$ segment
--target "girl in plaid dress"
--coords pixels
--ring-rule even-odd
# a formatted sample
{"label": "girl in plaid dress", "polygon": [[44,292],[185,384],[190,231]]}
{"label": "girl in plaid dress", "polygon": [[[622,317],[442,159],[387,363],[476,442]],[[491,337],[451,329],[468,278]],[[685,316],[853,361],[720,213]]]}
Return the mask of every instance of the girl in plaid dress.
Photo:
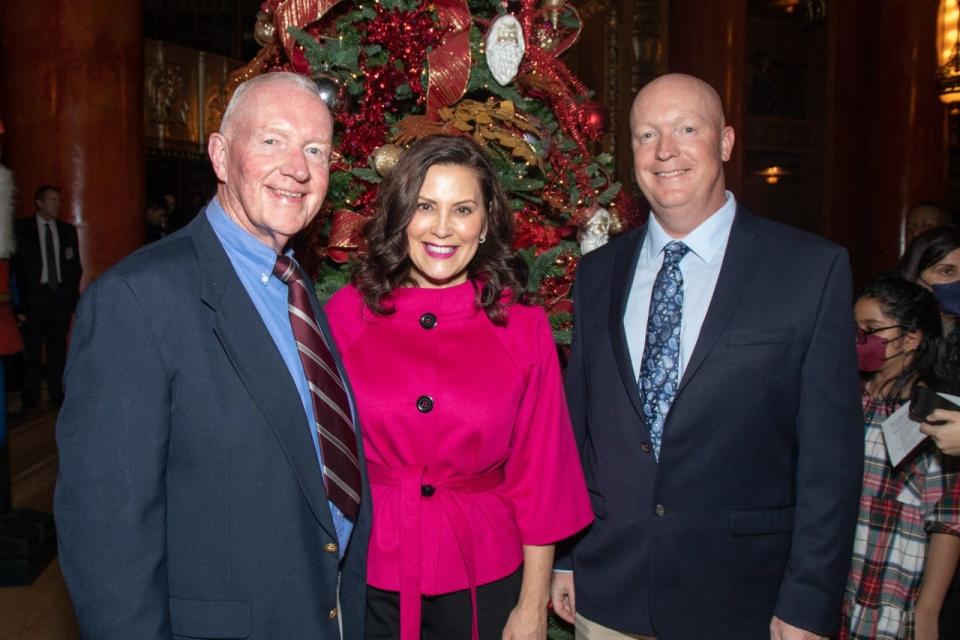
{"label": "girl in plaid dress", "polygon": [[901,279],[888,277],[873,281],[856,301],[857,345],[861,371],[873,373],[862,389],[865,420],[865,469],[852,566],[843,602],[841,639],[937,639],[938,616],[960,554],[960,490],[956,470],[928,438],[895,468],[890,466],[881,429],[882,422],[908,399],[914,384],[936,384],[934,373],[941,335],[940,317],[933,297],[926,289]]}

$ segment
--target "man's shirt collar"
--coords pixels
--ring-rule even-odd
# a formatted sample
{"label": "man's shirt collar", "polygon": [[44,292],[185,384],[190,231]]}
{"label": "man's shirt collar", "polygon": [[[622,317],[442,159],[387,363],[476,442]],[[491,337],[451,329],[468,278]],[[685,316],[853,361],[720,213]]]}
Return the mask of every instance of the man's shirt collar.
{"label": "man's shirt collar", "polygon": [[652,213],[648,219],[642,254],[648,262],[657,258],[668,243],[675,240],[680,240],[689,247],[690,251],[704,262],[709,263],[726,244],[733,222],[737,207],[735,198],[730,191],[725,191],[726,201],[719,209],[683,238],[672,238],[663,228]]}
{"label": "man's shirt collar", "polygon": [[255,271],[259,279],[264,285],[268,284],[278,255],[270,248],[252,236],[235,222],[226,212],[216,196],[210,200],[206,209],[206,214],[211,225],[229,253],[233,254],[244,267]]}

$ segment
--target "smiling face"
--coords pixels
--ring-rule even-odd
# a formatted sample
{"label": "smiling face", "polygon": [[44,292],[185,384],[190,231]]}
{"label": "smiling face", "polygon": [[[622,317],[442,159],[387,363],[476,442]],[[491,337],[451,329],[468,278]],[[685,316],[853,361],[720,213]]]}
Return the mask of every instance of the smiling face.
{"label": "smiling face", "polygon": [[280,254],[291,237],[307,226],[319,210],[327,191],[333,122],[325,103],[317,96],[289,82],[273,81],[251,87],[242,105],[218,133],[211,135],[208,152],[219,180],[218,197],[227,214],[251,235]]}
{"label": "smiling face", "polygon": [[632,147],[636,180],[658,219],[667,231],[676,237],[683,236],[720,208],[725,203],[723,162],[729,160],[734,142],[733,128],[723,125],[723,115],[719,99],[710,87],[698,79],[672,73],[652,81],[636,97],[631,114]]}
{"label": "smiling face", "polygon": [[932,285],[941,284],[948,284],[960,280],[960,247],[949,253],[937,262],[921,272],[920,277],[920,284],[930,289]]}
{"label": "smiling face", "polygon": [[464,282],[467,277],[467,268],[477,251],[486,227],[486,212],[480,183],[476,170],[462,165],[433,165],[427,170],[420,190],[415,212],[406,228],[409,255],[412,265],[409,277],[420,287],[437,288],[453,286]]}

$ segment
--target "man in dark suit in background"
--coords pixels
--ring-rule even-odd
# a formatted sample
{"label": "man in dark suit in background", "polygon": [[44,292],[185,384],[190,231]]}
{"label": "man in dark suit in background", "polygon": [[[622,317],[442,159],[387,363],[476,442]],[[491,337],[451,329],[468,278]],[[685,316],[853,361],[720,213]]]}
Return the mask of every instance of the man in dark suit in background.
{"label": "man in dark suit in background", "polygon": [[56,427],[61,462],[55,500],[61,566],[83,636],[100,640],[139,638],[360,639],[364,636],[365,561],[370,519],[369,494],[348,386],[315,295],[285,247],[315,216],[327,192],[333,120],[311,80],[291,73],[268,73],[240,85],[226,109],[220,132],[212,135],[207,149],[219,181],[217,195],[187,228],[145,247],[106,272],[87,290],[78,308],[66,378],[66,399]]}
{"label": "man in dark suit in background", "polygon": [[745,210],[724,187],[723,166],[733,150],[734,131],[725,125],[719,96],[708,84],[690,76],[671,74],[652,81],[636,97],[631,115],[635,176],[653,211],[646,225],[583,257],[576,279],[574,339],[567,375],[567,398],[597,519],[554,575],[553,604],[562,617],[576,620],[577,638],[591,640],[636,637],[681,640],[803,639],[825,637],[836,630],[850,559],[862,472],[862,434],[848,260],[844,250],[812,235],[756,217]]}
{"label": "man in dark suit in background", "polygon": [[63,399],[62,383],[68,327],[79,296],[79,288],[82,272],[76,227],[58,219],[61,208],[61,195],[58,187],[43,185],[36,190],[35,201],[37,209],[34,216],[17,220],[15,231],[17,247],[13,260],[13,268],[19,293],[18,314],[23,324],[26,366],[22,401],[25,411],[35,407],[39,399],[43,365],[43,350],[46,349],[46,374],[48,398],[52,404],[59,406]]}

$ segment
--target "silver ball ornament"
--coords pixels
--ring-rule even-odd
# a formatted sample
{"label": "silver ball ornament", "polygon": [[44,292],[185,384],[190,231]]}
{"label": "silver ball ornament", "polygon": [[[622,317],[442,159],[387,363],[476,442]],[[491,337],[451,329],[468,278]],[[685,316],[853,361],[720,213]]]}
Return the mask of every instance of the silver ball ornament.
{"label": "silver ball ornament", "polygon": [[338,82],[333,78],[327,75],[316,75],[313,78],[317,86],[320,98],[326,103],[331,112],[339,110],[340,106],[340,87]]}

